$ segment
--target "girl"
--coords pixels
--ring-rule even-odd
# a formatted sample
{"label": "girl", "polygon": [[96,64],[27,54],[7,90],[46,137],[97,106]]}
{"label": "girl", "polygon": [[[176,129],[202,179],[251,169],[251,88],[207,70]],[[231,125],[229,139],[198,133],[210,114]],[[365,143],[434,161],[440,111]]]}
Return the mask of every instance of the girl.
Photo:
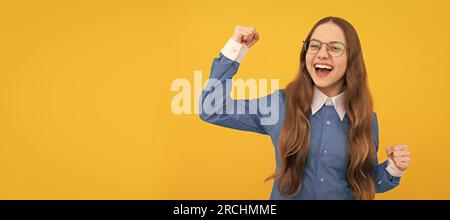
{"label": "girl", "polygon": [[[326,17],[316,23],[305,39],[300,56],[300,67],[295,79],[284,88],[262,98],[249,100],[234,100],[230,98],[231,79],[237,71],[242,59],[247,52],[259,39],[259,33],[252,27],[236,27],[234,34],[213,62],[209,81],[200,98],[200,118],[210,123],[226,127],[269,135],[275,148],[276,164],[276,172],[265,180],[275,179],[270,199],[374,199],[375,192],[385,192],[397,186],[403,173],[409,166],[410,154],[406,145],[399,145],[386,148],[388,160],[379,165],[377,160],[378,140],[378,128],[377,117],[373,110],[372,100],[367,81],[367,76],[359,39],[356,31],[350,23],[343,19],[335,17]],[[269,114],[279,119],[273,123],[263,123],[263,118]],[[260,103],[267,103],[278,107],[269,112]]]}

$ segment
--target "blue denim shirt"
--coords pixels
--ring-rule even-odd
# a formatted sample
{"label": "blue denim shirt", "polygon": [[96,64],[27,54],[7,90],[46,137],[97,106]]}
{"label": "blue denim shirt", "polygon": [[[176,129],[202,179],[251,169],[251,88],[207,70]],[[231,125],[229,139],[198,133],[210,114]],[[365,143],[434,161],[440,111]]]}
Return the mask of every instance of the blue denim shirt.
{"label": "blue denim shirt", "polygon": [[[211,70],[209,82],[202,92],[200,99],[200,118],[210,123],[221,126],[240,130],[256,132],[262,134],[269,135],[275,148],[275,154],[276,168],[280,166],[278,147],[279,134],[285,117],[285,108],[284,90],[277,90],[271,94],[257,99],[231,99],[230,94],[231,89],[230,80],[236,73],[240,64],[220,54],[218,58],[214,59]],[[349,124],[347,116],[341,121],[333,106],[324,105],[317,113],[308,115],[311,126],[310,143],[307,162],[305,166],[301,190],[293,197],[285,197],[279,193],[276,180],[274,183],[270,199],[278,200],[293,199],[353,199],[347,178],[347,138]],[[400,178],[392,176],[386,171],[387,161],[379,164],[375,154],[372,176],[376,184],[376,192],[386,192],[399,184]],[[372,128],[376,147],[375,153],[378,149],[378,127],[376,114],[374,113]],[[270,116],[278,120],[261,123],[262,119]],[[261,108],[265,106],[276,106],[270,113]]]}

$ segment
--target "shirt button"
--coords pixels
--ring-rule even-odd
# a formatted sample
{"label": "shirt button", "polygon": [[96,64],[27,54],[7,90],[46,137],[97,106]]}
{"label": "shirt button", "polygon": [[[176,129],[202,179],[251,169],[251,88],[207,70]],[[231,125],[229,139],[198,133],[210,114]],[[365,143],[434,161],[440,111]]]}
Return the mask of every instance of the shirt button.
{"label": "shirt button", "polygon": [[324,178],[320,178],[320,182],[324,182]]}
{"label": "shirt button", "polygon": [[327,154],[327,150],[323,150],[323,153],[326,154]]}
{"label": "shirt button", "polygon": [[332,123],[330,121],[326,121],[326,124],[329,125]]}

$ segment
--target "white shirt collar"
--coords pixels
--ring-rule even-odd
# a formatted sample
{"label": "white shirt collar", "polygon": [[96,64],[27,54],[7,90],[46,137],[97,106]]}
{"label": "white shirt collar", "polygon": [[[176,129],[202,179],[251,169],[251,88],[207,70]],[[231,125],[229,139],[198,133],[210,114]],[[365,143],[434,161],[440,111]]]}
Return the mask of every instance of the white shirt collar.
{"label": "white shirt collar", "polygon": [[318,89],[315,85],[314,87],[313,100],[311,107],[312,113],[313,116],[318,110],[320,110],[324,104],[328,106],[334,106],[335,109],[339,116],[342,122],[346,113],[344,104],[345,92],[343,92],[338,95],[333,97],[329,97]]}

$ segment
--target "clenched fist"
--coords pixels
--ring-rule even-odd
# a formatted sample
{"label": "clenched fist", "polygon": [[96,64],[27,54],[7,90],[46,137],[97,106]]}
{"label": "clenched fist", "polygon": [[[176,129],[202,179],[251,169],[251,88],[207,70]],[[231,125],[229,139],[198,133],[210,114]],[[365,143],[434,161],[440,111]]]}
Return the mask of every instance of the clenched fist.
{"label": "clenched fist", "polygon": [[408,149],[407,145],[399,145],[392,147],[390,146],[386,148],[386,153],[388,158],[392,160],[394,164],[399,170],[404,171],[408,168],[410,161],[410,153]]}
{"label": "clenched fist", "polygon": [[254,27],[248,27],[236,26],[235,29],[232,39],[240,43],[242,43],[246,44],[249,48],[255,44],[259,39],[260,38],[259,34]]}

